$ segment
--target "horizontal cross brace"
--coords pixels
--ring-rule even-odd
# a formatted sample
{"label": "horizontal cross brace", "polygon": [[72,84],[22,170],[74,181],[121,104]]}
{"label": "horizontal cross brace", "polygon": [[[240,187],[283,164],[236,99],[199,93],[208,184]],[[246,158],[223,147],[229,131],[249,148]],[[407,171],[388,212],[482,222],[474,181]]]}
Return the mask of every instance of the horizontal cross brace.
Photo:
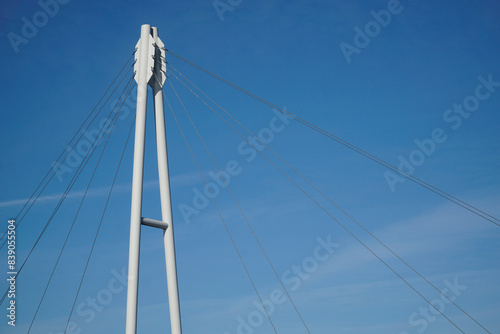
{"label": "horizontal cross brace", "polygon": [[165,222],[152,219],[146,218],[143,217],[141,220],[141,224],[152,227],[159,228],[165,230],[167,229],[169,225]]}

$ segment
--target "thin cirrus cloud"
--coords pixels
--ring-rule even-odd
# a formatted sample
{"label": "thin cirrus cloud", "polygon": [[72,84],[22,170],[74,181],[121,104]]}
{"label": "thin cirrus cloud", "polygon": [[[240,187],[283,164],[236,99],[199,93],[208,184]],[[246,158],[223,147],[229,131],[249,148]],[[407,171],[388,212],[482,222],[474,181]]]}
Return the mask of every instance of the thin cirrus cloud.
{"label": "thin cirrus cloud", "polygon": [[[199,174],[193,172],[172,176],[171,179],[171,183],[172,187],[184,186],[196,184],[198,178],[200,180]],[[102,187],[92,188],[87,192],[87,196],[96,197],[105,196],[109,193],[110,186],[106,186]],[[0,208],[8,208],[23,205],[28,201],[27,197],[22,199],[17,199],[0,202]],[[40,196],[36,201],[40,203],[50,203],[58,200],[62,197],[62,192],[57,194],[52,194]],[[131,191],[131,183],[122,183],[114,186],[113,193],[117,192],[122,193]],[[158,179],[143,182],[144,184],[144,189],[154,189],[155,187],[159,187]],[[69,198],[80,198],[84,195],[85,191],[81,190],[71,192],[66,196]]]}

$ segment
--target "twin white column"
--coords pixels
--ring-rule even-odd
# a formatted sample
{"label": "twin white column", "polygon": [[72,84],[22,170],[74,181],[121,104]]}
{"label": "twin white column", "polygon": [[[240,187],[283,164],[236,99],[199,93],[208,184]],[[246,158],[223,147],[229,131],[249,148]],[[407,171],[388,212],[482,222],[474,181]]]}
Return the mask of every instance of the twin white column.
{"label": "twin white column", "polygon": [[[135,138],[133,170],[129,257],[128,286],[126,318],[126,334],[136,334],[137,328],[138,285],[139,273],[140,242],[141,224],[157,227],[163,230],[171,327],[171,334],[182,334],[181,325],[176,266],[175,248],[170,193],[167,150],[162,86],[165,81],[163,44],[158,36],[158,29],[144,24],[141,28],[141,35],[136,53],[135,76],[138,85]],[[148,84],[153,87],[156,137],[162,219],[162,223],[142,217],[142,206],[146,120],[147,98]]]}

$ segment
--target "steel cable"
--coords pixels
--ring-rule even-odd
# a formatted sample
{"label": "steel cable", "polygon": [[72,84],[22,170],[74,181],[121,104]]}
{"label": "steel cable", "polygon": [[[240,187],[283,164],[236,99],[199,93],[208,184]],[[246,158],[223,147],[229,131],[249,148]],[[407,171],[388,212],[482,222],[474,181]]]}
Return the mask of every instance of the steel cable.
{"label": "steel cable", "polygon": [[452,195],[438,188],[419,178],[404,171],[376,156],[343,139],[296,115],[287,111],[257,95],[229,81],[185,58],[165,48],[166,52],[211,76],[224,83],[265,104],[304,125],[329,138],[354,151],[385,167],[419,185],[450,201],[486,220],[500,227],[499,219]]}
{"label": "steel cable", "polygon": [[[170,67],[181,76],[190,84],[208,99],[223,112],[247,132],[257,141],[271,152],[275,156],[307,183],[317,191],[326,199],[331,203],[366,232],[375,240],[385,248],[398,259],[439,293],[485,331],[491,334],[491,332],[487,329],[472,316],[445,294],[431,282],[396,253],[385,243],[378,238],[363,225],[357,221],[354,217],[347,212],[328,196],[301,173],[266,144],[264,143],[254,134],[240,122],[230,114],[187,78],[173,66],[169,64]],[[223,117],[207,104],[181,80],[173,72],[168,70],[172,75],[188,89],[201,101],[207,105],[211,111],[233,129],[241,138],[246,139],[241,133],[227,122]]]}

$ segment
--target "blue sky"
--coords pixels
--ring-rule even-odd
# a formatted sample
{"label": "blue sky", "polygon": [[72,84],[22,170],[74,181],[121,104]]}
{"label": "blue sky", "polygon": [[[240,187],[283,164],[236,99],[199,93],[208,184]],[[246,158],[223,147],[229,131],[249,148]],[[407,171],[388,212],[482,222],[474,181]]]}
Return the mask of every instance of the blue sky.
{"label": "blue sky", "polygon": [[[103,2],[59,1],[57,11],[51,2],[22,1],[1,3],[1,108],[0,209],[2,231],[17,213],[130,55],[138,41],[141,23],[157,26],[167,48],[397,166],[403,161],[414,161],[412,174],[499,218],[500,214],[500,104],[499,25],[500,5],[495,1],[294,1],[220,1],[232,9],[218,13],[212,1],[109,1]],[[277,119],[271,108],[247,97],[167,54],[167,60],[253,132],[276,128],[268,145],[342,207],[490,331],[499,332],[500,228],[409,181],[388,184],[386,169],[295,122]],[[430,306],[383,265],[259,155],[253,160],[244,141],[171,77],[220,167],[235,161],[239,168],[229,184],[312,333],[459,333],[445,318],[424,311]],[[212,203],[186,219],[179,207],[192,206],[194,196],[204,185],[168,109],[166,117],[182,318],[185,333],[272,333],[269,322],[260,323],[255,295]],[[77,304],[81,309],[71,317],[80,333],[124,332],[126,294],[121,273],[127,265],[132,148],[129,144]],[[63,330],[118,161],[134,115],[134,89],[119,120],[31,333],[54,334]],[[3,314],[0,333],[26,333],[96,161],[94,157],[30,258],[17,283],[17,327],[8,326]],[[142,242],[138,333],[168,332],[168,311],[162,240],[160,232],[143,227]],[[216,199],[263,298],[268,300],[281,289],[226,189]],[[297,176],[293,176],[311,195],[431,301],[444,306],[443,312],[467,333],[481,333],[480,328],[451,304],[439,304],[440,296]],[[18,228],[18,261],[24,260],[69,181],[69,174],[51,183]],[[143,216],[160,218],[152,110],[149,104]],[[165,89],[206,177],[215,170],[172,92]],[[279,333],[306,333],[289,302],[277,298],[271,316]],[[22,26],[44,18],[35,33]],[[326,243],[335,244],[318,256],[316,250]],[[94,298],[102,302],[93,309],[85,303]],[[310,273],[294,274],[296,267],[309,269]],[[288,174],[292,170],[270,156]],[[427,143],[427,155],[418,143]],[[46,7],[53,15],[40,14]],[[466,103],[471,111],[457,107]],[[2,264],[7,254],[1,249]]]}

